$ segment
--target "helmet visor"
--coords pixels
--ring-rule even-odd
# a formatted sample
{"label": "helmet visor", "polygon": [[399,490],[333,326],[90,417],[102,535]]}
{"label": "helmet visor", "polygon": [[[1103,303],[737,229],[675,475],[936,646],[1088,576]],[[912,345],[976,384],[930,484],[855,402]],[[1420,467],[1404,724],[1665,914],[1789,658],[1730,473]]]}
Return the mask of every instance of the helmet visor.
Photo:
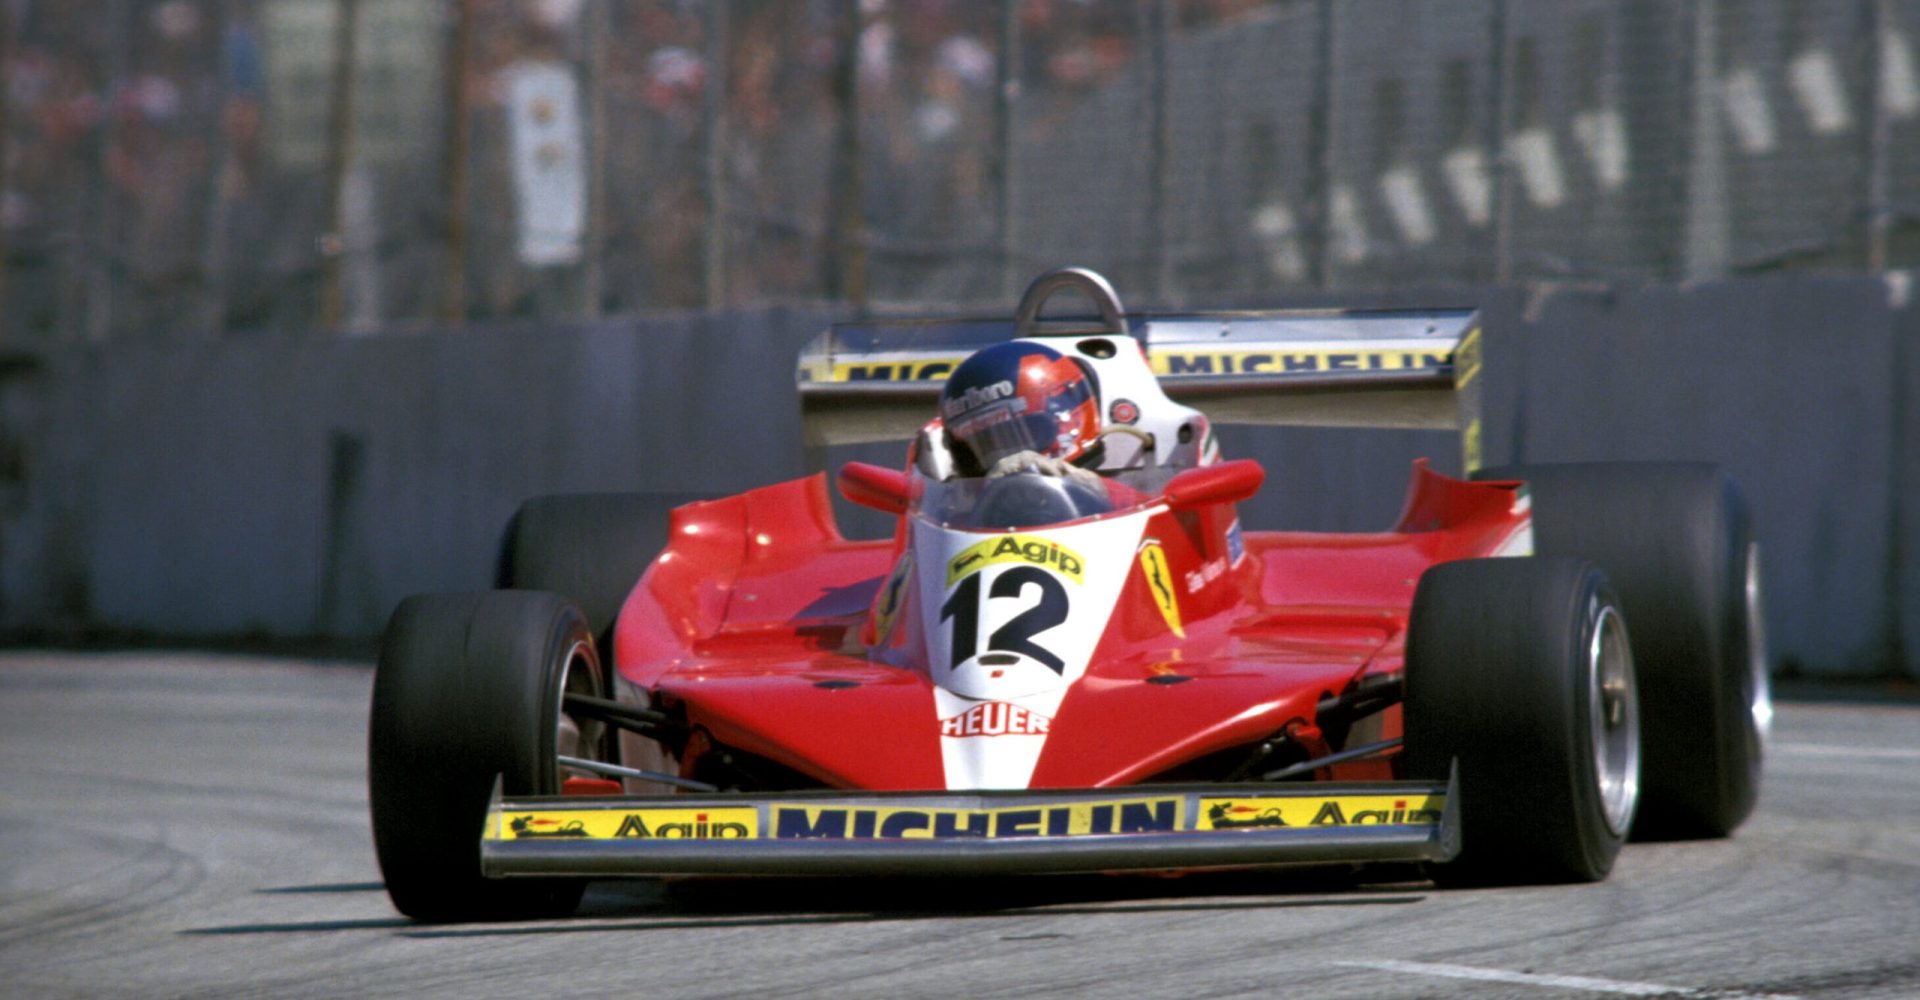
{"label": "helmet visor", "polygon": [[988,468],[1004,457],[1023,451],[1030,451],[1049,456],[1069,456],[1079,451],[1078,410],[1092,398],[1091,389],[1083,379],[1058,386],[1047,398],[1039,412],[1030,412],[1027,398],[1014,397],[967,414],[950,425],[951,432],[972,450],[982,466]]}

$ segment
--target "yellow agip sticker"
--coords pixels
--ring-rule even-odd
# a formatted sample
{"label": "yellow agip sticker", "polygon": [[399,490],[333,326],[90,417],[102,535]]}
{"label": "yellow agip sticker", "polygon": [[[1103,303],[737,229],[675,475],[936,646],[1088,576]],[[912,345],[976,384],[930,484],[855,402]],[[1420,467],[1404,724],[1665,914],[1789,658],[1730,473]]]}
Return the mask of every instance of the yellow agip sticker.
{"label": "yellow agip sticker", "polygon": [[505,841],[532,839],[618,840],[623,839],[749,839],[759,837],[758,813],[755,808],[690,808],[505,811],[491,815],[486,834],[487,839]]}
{"label": "yellow agip sticker", "polygon": [[991,565],[1009,562],[1021,562],[1051,569],[1075,584],[1084,582],[1085,562],[1077,552],[1052,540],[1037,536],[1008,534],[988,538],[966,548],[951,559],[947,568],[946,585],[951,588],[962,579]]}
{"label": "yellow agip sticker", "polygon": [[1268,829],[1295,827],[1386,825],[1434,826],[1440,823],[1445,804],[1445,795],[1418,794],[1410,795],[1372,795],[1325,797],[1273,797],[1201,798],[1196,829],[1205,830]]}

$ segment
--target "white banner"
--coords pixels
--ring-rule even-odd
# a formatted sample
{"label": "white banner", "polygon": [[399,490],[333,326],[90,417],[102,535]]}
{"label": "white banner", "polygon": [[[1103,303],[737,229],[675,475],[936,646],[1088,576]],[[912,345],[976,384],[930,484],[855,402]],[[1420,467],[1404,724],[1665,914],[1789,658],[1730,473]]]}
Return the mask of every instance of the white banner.
{"label": "white banner", "polygon": [[503,75],[511,138],[511,161],[519,224],[519,253],[523,262],[536,268],[576,264],[581,257],[587,206],[587,177],[578,84],[570,67],[560,62],[523,61],[507,68]]}
{"label": "white banner", "polygon": [[[440,132],[444,89],[441,55],[443,27],[436,5],[415,0],[360,0],[356,45],[356,84],[353,145],[357,161],[375,164],[404,162],[432,155],[430,143]],[[285,166],[312,169],[324,163],[328,138],[339,4],[333,0],[272,0],[259,7],[262,53],[267,74],[266,89],[268,140],[276,161]]]}

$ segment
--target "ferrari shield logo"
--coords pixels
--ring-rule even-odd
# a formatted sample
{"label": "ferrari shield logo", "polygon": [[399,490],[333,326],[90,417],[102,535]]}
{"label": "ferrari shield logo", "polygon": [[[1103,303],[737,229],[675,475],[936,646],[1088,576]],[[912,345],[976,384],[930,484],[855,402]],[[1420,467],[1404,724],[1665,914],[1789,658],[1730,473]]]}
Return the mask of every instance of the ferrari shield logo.
{"label": "ferrari shield logo", "polygon": [[1163,550],[1156,541],[1149,540],[1140,547],[1139,562],[1154,600],[1169,628],[1178,637],[1185,638],[1179,607],[1173,585],[1173,579]]}

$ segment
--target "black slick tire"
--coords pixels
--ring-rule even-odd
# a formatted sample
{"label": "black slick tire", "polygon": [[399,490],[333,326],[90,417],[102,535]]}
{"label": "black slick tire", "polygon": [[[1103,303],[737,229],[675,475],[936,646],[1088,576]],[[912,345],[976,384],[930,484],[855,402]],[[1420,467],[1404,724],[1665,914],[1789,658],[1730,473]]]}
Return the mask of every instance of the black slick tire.
{"label": "black slick tire", "polygon": [[625,600],[667,541],[670,508],[692,497],[641,493],[549,495],[525,501],[506,527],[500,549],[495,582],[496,587],[545,591],[566,595],[579,604],[599,642],[603,661],[610,662],[611,629]]}
{"label": "black slick tire", "polygon": [[1631,823],[1638,772],[1638,733],[1631,658],[1623,620],[1603,573],[1584,560],[1552,558],[1471,559],[1430,567],[1417,586],[1407,636],[1404,714],[1407,774],[1417,780],[1444,781],[1458,761],[1462,851],[1456,861],[1432,867],[1436,880],[1448,884],[1510,884],[1596,881],[1608,875]]}
{"label": "black slick tire", "polygon": [[1642,695],[1645,779],[1636,839],[1726,837],[1750,815],[1757,799],[1771,707],[1759,589],[1758,551],[1747,508],[1735,485],[1709,463],[1609,462],[1526,465],[1481,470],[1475,479],[1524,479],[1532,500],[1536,554],[1588,558],[1603,569],[1614,586],[1631,629]]}
{"label": "black slick tire", "polygon": [[496,880],[481,876],[479,850],[484,816],[497,776],[506,795],[557,795],[560,780],[556,758],[562,688],[605,696],[604,678],[585,617],[571,601],[550,593],[494,591],[469,594],[421,595],[402,601],[385,632],[375,676],[369,732],[369,792],[376,853],[392,902],[403,914],[425,921],[524,919],[569,914],[578,904],[585,882],[564,879]]}

